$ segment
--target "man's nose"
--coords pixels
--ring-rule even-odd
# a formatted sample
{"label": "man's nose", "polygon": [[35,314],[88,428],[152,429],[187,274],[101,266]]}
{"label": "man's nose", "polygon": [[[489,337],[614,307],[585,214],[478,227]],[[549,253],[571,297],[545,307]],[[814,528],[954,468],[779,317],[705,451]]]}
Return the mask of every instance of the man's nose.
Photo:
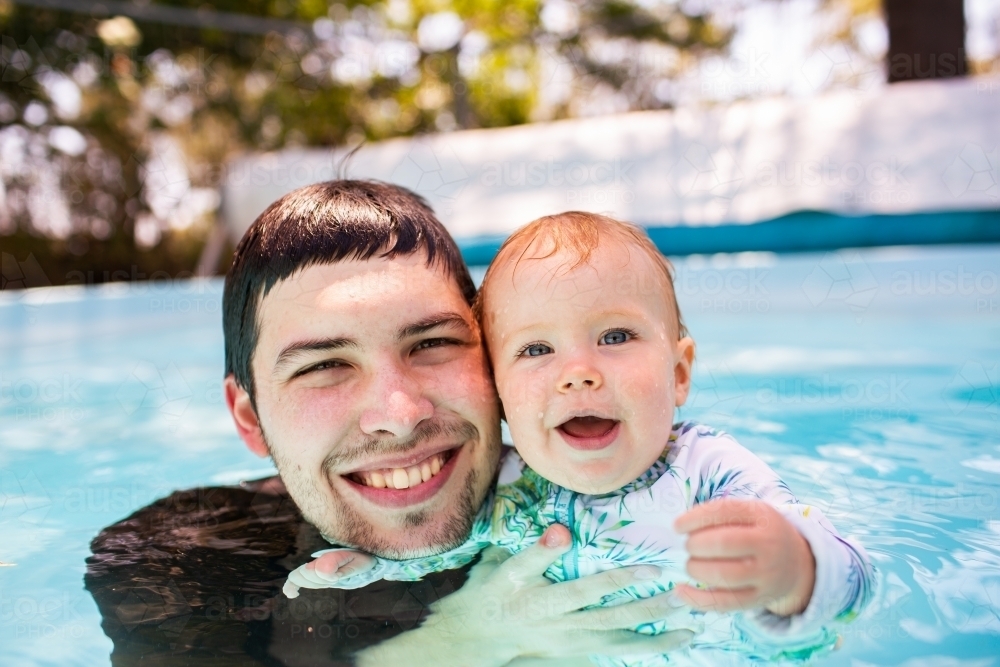
{"label": "man's nose", "polygon": [[361,414],[359,426],[364,433],[371,435],[391,436],[401,438],[410,435],[420,422],[430,418],[434,411],[433,404],[424,396],[420,386],[399,369],[393,368],[386,368],[381,370],[369,386],[368,406]]}
{"label": "man's nose", "polygon": [[595,365],[586,356],[580,356],[567,361],[558,380],[558,387],[561,392],[567,392],[586,389],[595,390],[603,386],[603,379],[602,375]]}

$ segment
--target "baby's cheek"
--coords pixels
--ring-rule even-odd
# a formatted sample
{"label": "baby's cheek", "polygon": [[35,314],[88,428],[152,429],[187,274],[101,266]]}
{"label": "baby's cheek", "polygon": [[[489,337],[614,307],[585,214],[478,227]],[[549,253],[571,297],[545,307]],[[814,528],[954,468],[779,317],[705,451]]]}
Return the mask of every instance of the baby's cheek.
{"label": "baby's cheek", "polygon": [[543,422],[544,412],[544,395],[535,389],[528,383],[509,382],[497,387],[504,410],[504,416],[510,429],[511,435],[518,450],[537,451],[541,449],[545,431]]}
{"label": "baby's cheek", "polygon": [[538,382],[528,378],[513,376],[504,377],[497,375],[498,391],[506,413],[509,418],[530,419],[541,419],[538,415],[544,411],[546,402],[546,392],[543,386]]}
{"label": "baby's cheek", "polygon": [[673,404],[674,384],[671,377],[660,374],[649,374],[642,376],[627,376],[619,379],[613,383],[614,393],[622,403],[628,405],[632,408],[641,410],[645,406],[657,406],[661,404]]}

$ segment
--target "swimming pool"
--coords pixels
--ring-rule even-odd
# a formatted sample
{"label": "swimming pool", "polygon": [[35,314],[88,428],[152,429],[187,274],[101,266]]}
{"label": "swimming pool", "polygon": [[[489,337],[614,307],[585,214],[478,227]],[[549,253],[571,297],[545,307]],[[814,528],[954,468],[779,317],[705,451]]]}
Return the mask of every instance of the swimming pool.
{"label": "swimming pool", "polygon": [[[871,609],[843,632],[843,647],[819,661],[825,665],[995,665],[1000,627],[1000,246],[897,248],[778,256],[762,253],[679,259],[677,289],[684,317],[698,344],[694,393],[680,415],[728,430],[773,466],[800,497],[820,507],[841,531],[861,540],[879,569],[879,594]],[[104,528],[177,489],[230,484],[274,473],[272,466],[248,453],[237,439],[222,400],[221,284],[220,280],[122,284],[0,293],[0,562],[0,663],[7,665],[109,665],[113,644],[102,630],[99,608],[83,583],[91,540]],[[312,664],[315,657],[286,646],[261,664]]]}

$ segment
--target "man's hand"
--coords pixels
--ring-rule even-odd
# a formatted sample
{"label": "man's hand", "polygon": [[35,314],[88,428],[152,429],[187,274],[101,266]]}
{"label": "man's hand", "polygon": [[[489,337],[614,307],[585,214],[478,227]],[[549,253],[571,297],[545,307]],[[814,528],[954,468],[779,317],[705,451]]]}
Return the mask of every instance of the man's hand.
{"label": "man's hand", "polygon": [[367,553],[349,549],[338,548],[320,551],[313,554],[318,559],[303,565],[292,571],[283,586],[283,592],[290,599],[298,597],[300,588],[318,589],[335,587],[338,581],[352,575],[371,569],[375,564],[375,558]]}
{"label": "man's hand", "polygon": [[709,588],[701,588],[680,584],[675,589],[678,598],[696,609],[722,612],[763,607],[775,614],[785,616],[800,613],[806,608],[811,597],[815,579],[815,560],[807,542],[792,524],[767,503],[757,500],[720,499],[701,504],[679,517],[675,523],[676,532],[689,535],[687,546],[690,558],[687,567],[688,575]]}
{"label": "man's hand", "polygon": [[640,624],[677,617],[681,628],[689,618],[689,610],[667,593],[617,606],[579,611],[585,607],[599,603],[602,597],[638,582],[656,578],[660,573],[657,567],[643,566],[615,569],[568,582],[552,584],[542,574],[570,545],[569,531],[561,525],[552,525],[538,543],[513,556],[498,548],[487,548],[461,589],[431,605],[431,614],[420,627],[362,652],[358,657],[358,666],[399,664],[470,667],[502,666],[519,657],[557,658],[592,654],[623,655],[665,653],[688,645],[695,633],[683,628],[655,636],[641,635],[628,629]]}

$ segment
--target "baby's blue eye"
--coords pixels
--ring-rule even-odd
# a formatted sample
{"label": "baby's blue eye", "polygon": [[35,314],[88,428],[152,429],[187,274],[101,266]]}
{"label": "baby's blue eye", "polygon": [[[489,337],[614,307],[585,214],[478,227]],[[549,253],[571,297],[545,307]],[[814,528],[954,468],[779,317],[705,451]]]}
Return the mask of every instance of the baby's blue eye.
{"label": "baby's blue eye", "polygon": [[602,335],[601,340],[601,344],[610,345],[614,345],[621,344],[627,341],[631,336],[628,332],[621,330],[613,330]]}
{"label": "baby's blue eye", "polygon": [[522,351],[522,355],[531,356],[540,356],[552,353],[553,350],[547,345],[539,343],[529,345]]}

